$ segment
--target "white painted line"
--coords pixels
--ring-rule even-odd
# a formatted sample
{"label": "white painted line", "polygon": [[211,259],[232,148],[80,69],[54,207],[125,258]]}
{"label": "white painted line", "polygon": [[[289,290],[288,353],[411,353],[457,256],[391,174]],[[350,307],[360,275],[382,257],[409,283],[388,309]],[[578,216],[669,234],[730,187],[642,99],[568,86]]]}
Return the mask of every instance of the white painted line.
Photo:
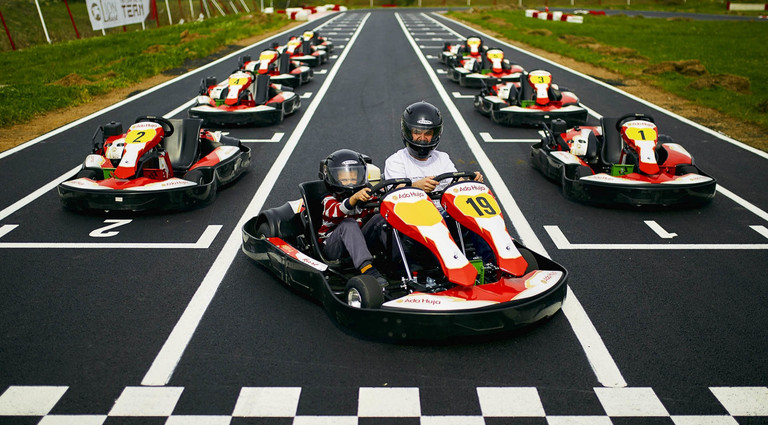
{"label": "white painted line", "polygon": [[731,416],[768,416],[768,387],[710,387],[710,390]]}
{"label": "white painted line", "polygon": [[[713,130],[654,104],[587,75],[566,67],[562,65],[507,43],[501,40],[479,31],[460,22],[452,20],[440,14],[433,13],[433,15],[452,22],[474,33],[482,34],[484,39],[489,39],[522,53],[574,74],[604,87],[670,116],[722,140],[762,157],[768,160],[768,153],[755,148]],[[431,17],[428,17],[463,39],[467,39],[460,34],[455,32],[440,22]]]}
{"label": "white painted line", "polygon": [[546,415],[538,390],[534,387],[478,387],[476,390],[483,418],[492,417],[545,417]]}
{"label": "white painted line", "polygon": [[[543,245],[527,221],[502,178],[482,148],[469,127],[431,67],[404,26],[401,17],[397,12],[395,16],[439,94],[449,110],[470,149],[474,154],[485,175],[486,180],[494,190],[498,198],[518,233],[522,242],[530,249],[549,257]],[[626,383],[614,361],[582,307],[578,303],[574,294],[569,289],[569,293],[565,300],[563,310],[582,346],[589,362],[599,382],[605,386],[612,387],[625,387]],[[574,315],[574,310],[579,311],[580,315]]]}
{"label": "white painted line", "polygon": [[285,134],[281,132],[277,132],[273,134],[273,136],[269,139],[241,139],[239,140],[243,143],[279,143],[284,135]]}
{"label": "white painted line", "polygon": [[79,242],[66,243],[54,242],[12,242],[4,243],[0,242],[0,249],[205,249],[209,248],[211,244],[221,229],[222,225],[209,225],[201,235],[197,241],[193,243],[120,243],[98,242],[79,243]]}
{"label": "white painted line", "polygon": [[474,99],[475,97],[475,95],[466,95],[462,94],[459,92],[452,92],[452,96],[455,98],[459,99],[464,98]]}
{"label": "white painted line", "polygon": [[12,231],[13,230],[19,226],[17,225],[13,224],[15,225],[4,225],[0,227],[0,238],[1,238]]}
{"label": "white painted line", "polygon": [[485,132],[480,132],[479,134],[484,142],[493,143],[537,143],[541,141],[541,139],[494,139],[489,133]]}
{"label": "white painted line", "polygon": [[183,104],[182,105],[163,116],[163,118],[169,119],[175,116],[179,113],[189,108],[194,104],[196,103],[196,99],[191,99],[191,100]]}
{"label": "white painted line", "polygon": [[[246,221],[258,214],[297,145],[324,96],[339,70],[350,49],[345,49],[333,67],[317,94],[316,98],[307,109],[259,187],[201,284],[142,380],[142,385],[166,385],[169,381],[211,301],[234,259],[240,250],[242,239],[242,228]],[[363,18],[349,44],[353,45],[370,15],[368,12]]]}
{"label": "white painted line", "polygon": [[166,417],[171,415],[184,389],[183,387],[169,387],[159,388],[137,387],[126,387],[118,398],[107,416],[123,416],[127,417],[154,416],[161,416]]}
{"label": "white painted line", "polygon": [[612,244],[574,244],[569,242],[557,225],[545,225],[544,228],[557,247],[562,250],[764,250],[768,249],[768,243],[764,244],[624,244],[620,243]]}
{"label": "white painted line", "polygon": [[1,221],[22,208],[35,200],[39,197],[51,190],[56,188],[59,184],[73,176],[81,169],[81,165],[79,165],[74,168],[66,172],[57,178],[33,192],[6,208],[0,211],[0,221]]}
{"label": "white painted line", "polygon": [[301,387],[242,387],[236,403],[231,417],[295,417],[297,412],[301,391]]}
{"label": "white painted line", "polygon": [[300,96],[300,98],[305,99],[309,99],[313,94],[312,92],[306,92]]}
{"label": "white painted line", "polygon": [[443,69],[439,69],[435,71],[437,72],[435,73],[440,74],[447,74],[447,71]]}
{"label": "white painted line", "polygon": [[768,238],[768,230],[765,226],[759,225],[753,225],[749,227],[754,230],[766,238]]}
{"label": "white painted line", "polygon": [[764,220],[768,221],[768,212],[761,209],[718,184],[716,188],[717,192],[727,197],[740,205],[754,214],[758,216]]}
{"label": "white painted line", "polygon": [[358,391],[358,417],[362,418],[371,417],[420,417],[422,413],[419,392],[419,388],[407,387],[361,387]]}
{"label": "white painted line", "polygon": [[610,417],[670,417],[668,412],[652,388],[593,388],[600,401],[606,413]]}
{"label": "white painted line", "polygon": [[652,220],[647,220],[643,222],[650,227],[657,235],[664,239],[670,239],[675,237],[678,235],[675,233],[670,233],[663,229],[659,224]]}
{"label": "white painted line", "polygon": [[328,71],[325,69],[321,69],[323,70],[314,71],[313,74],[321,74],[319,75],[327,74]]}
{"label": "white painted line", "polygon": [[48,414],[68,389],[70,387],[64,386],[9,386],[7,390],[0,396],[0,416],[44,416]]}

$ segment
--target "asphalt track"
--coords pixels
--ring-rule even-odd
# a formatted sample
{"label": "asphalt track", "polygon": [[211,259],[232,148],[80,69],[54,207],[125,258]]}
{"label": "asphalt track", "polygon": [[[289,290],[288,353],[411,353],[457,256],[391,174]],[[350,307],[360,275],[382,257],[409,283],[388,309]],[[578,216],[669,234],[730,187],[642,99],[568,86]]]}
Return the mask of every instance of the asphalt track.
{"label": "asphalt track", "polygon": [[[0,195],[0,263],[4,272],[0,293],[0,423],[29,424],[297,423],[550,424],[751,424],[768,422],[768,295],[767,291],[768,205],[766,155],[598,81],[481,35],[527,69],[546,68],[560,85],[575,91],[596,118],[634,112],[652,114],[661,130],[691,151],[700,167],[718,179],[718,194],[708,207],[690,210],[638,210],[593,208],[568,201],[528,163],[530,139],[539,138],[535,130],[501,127],[474,111],[470,91],[449,81],[437,57],[444,41],[454,41],[477,32],[427,11],[389,9],[335,14],[273,37],[0,155],[0,179],[6,182]],[[333,150],[346,147],[367,153],[379,165],[400,146],[399,117],[405,106],[420,99],[434,103],[447,119],[440,149],[449,153],[460,170],[482,170],[504,209],[513,236],[568,268],[570,292],[563,312],[537,327],[511,336],[472,343],[432,345],[394,345],[358,338],[335,326],[319,306],[293,293],[240,252],[240,227],[259,211],[299,197],[297,184],[316,178],[319,160]],[[305,29],[317,29],[337,45],[330,61],[315,70],[315,81],[297,90],[302,96],[302,110],[274,127],[226,129],[252,146],[252,168],[236,184],[221,191],[215,203],[202,209],[165,215],[81,215],[61,209],[55,185],[73,173],[89,151],[94,128],[111,120],[131,123],[139,114],[182,118],[203,76],[227,77],[242,53],[254,57],[273,40],[281,42]]]}

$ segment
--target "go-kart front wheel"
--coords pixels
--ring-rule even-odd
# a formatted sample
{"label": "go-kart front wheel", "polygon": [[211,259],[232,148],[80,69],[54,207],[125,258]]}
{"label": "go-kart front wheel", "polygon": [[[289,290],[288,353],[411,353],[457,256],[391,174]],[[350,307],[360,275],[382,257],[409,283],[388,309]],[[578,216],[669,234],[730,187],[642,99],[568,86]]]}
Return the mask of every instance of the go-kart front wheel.
{"label": "go-kart front wheel", "polygon": [[346,302],[349,306],[357,308],[368,308],[375,309],[380,307],[384,302],[384,297],[382,289],[378,282],[374,277],[366,275],[359,275],[351,278],[347,283],[345,291],[346,297]]}

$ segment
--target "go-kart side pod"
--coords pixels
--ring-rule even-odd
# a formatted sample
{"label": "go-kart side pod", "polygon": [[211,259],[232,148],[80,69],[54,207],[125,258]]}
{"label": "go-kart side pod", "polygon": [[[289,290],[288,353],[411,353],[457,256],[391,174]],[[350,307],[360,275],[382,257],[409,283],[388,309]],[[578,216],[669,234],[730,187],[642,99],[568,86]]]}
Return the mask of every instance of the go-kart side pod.
{"label": "go-kart side pod", "polygon": [[[505,302],[465,310],[437,309],[410,309],[384,306],[380,308],[357,308],[349,305],[331,289],[329,278],[339,279],[338,274],[329,270],[327,265],[303,253],[280,237],[264,235],[273,226],[265,226],[264,215],[251,218],[242,228],[243,237],[242,250],[250,258],[273,273],[286,285],[301,293],[317,300],[323,307],[330,318],[341,327],[361,336],[366,336],[390,342],[406,341],[444,341],[462,338],[504,333],[534,324],[555,314],[561,309],[567,292],[567,272],[562,266],[543,256],[533,253],[541,271],[515,280],[515,285],[528,286],[531,279],[548,280],[547,285],[534,286],[523,296]],[[492,286],[455,287],[455,295],[470,296],[478,290],[488,294],[512,291],[512,281],[501,281],[498,285]],[[288,224],[284,222],[279,227]]]}

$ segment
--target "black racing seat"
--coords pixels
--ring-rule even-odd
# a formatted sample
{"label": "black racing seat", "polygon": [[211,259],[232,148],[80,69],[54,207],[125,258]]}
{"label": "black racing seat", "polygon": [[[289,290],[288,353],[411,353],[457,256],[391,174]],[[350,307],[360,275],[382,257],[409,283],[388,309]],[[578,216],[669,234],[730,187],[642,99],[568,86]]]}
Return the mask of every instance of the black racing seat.
{"label": "black racing seat", "polygon": [[256,105],[264,105],[269,99],[270,77],[268,74],[257,74],[255,84],[254,101]]}
{"label": "black racing seat", "polygon": [[291,71],[290,67],[291,63],[291,59],[289,55],[281,53],[279,53],[278,59],[278,72],[281,74],[287,74]]}
{"label": "black racing seat", "polygon": [[604,118],[606,117],[600,119],[603,135],[603,145],[601,151],[601,155],[602,159],[605,164],[619,164],[621,160],[622,146],[622,142],[620,134],[617,128],[617,125],[619,118]]}
{"label": "black racing seat", "polygon": [[184,119],[172,119],[170,120],[174,127],[174,133],[162,140],[161,144],[169,156],[173,168],[174,174],[184,174],[195,163],[199,160],[199,139],[203,120],[194,118],[186,118]]}
{"label": "black racing seat", "polygon": [[306,233],[313,239],[309,244],[313,247],[313,251],[318,258],[327,263],[329,262],[324,256],[318,240],[318,231],[322,223],[322,200],[328,193],[325,183],[321,180],[300,183],[299,189],[304,202],[305,210],[307,213],[307,229]]}

